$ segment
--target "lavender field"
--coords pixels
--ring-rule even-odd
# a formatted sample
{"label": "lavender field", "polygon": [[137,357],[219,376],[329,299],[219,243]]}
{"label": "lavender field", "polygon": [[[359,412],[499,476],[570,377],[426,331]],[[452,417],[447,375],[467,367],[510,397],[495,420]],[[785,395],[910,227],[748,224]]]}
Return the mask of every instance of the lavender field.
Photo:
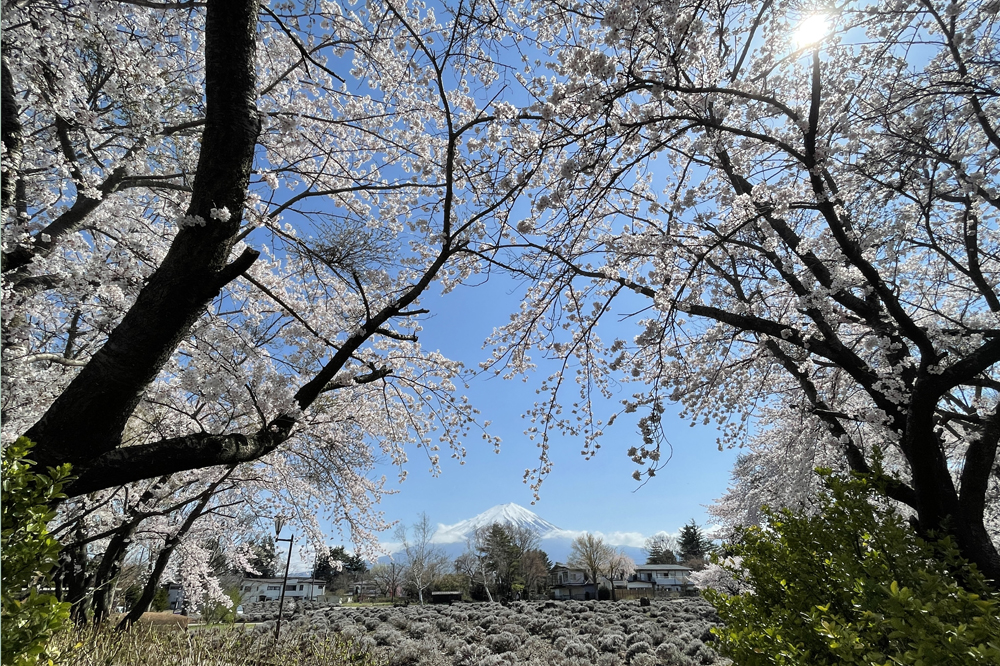
{"label": "lavender field", "polygon": [[389,666],[511,666],[521,664],[535,666],[706,666],[731,663],[713,652],[711,628],[719,623],[713,608],[699,597],[654,601],[648,607],[641,607],[638,601],[513,602],[508,605],[492,603],[431,606],[344,608],[332,607],[297,616],[288,623],[296,629],[322,635],[335,632],[356,642],[360,647],[386,659]]}

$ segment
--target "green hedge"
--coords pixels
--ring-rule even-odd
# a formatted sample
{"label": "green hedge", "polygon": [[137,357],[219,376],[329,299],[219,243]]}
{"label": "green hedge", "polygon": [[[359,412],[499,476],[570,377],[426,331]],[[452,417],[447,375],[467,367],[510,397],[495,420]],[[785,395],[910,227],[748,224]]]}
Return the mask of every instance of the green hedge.
{"label": "green hedge", "polygon": [[857,478],[843,479],[823,471],[828,489],[819,498],[819,513],[766,511],[766,525],[742,529],[726,548],[729,559],[716,558],[740,582],[748,584],[752,591],[732,596],[713,590],[705,592],[726,625],[713,630],[720,640],[719,650],[742,666],[772,665],[819,666],[830,665],[995,666],[1000,663],[1000,609],[996,597],[974,566],[964,561],[949,538],[933,542],[920,539],[898,513],[881,505],[868,480]]}
{"label": "green hedge", "polygon": [[34,462],[26,458],[34,443],[24,438],[20,438],[4,450],[2,460],[2,536],[0,540],[0,565],[2,572],[2,605],[0,609],[0,658],[3,664],[25,665],[48,661],[50,657],[46,650],[52,635],[63,627],[69,616],[69,604],[60,602],[52,595],[40,591],[53,585],[51,573],[58,560],[60,545],[48,532],[48,524],[54,516],[51,506],[55,500],[64,497],[61,492],[71,470],[68,464],[40,474],[33,471]]}

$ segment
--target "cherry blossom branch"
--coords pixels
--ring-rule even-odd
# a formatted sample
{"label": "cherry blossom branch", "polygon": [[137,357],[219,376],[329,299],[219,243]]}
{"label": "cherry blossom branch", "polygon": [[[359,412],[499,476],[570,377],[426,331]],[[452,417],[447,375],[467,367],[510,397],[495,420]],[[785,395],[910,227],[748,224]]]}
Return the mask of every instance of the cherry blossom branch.
{"label": "cherry blossom branch", "polygon": [[[256,251],[246,252],[230,265],[225,265],[244,210],[245,194],[260,124],[254,100],[257,4],[255,0],[229,0],[209,5],[205,37],[207,115],[189,214],[213,222],[205,226],[185,226],[176,234],[169,252],[139,294],[135,302],[108,339],[26,435],[37,443],[35,456],[41,465],[69,462],[80,468],[119,445],[122,431],[144,391],[209,302],[226,282],[244,271],[256,257]],[[215,219],[210,211],[226,207],[227,219]],[[68,423],[77,424],[72,432],[64,426]]]}
{"label": "cherry blossom branch", "polygon": [[[970,77],[966,64],[959,50],[954,27],[947,24],[944,19],[929,0],[920,0],[923,6],[934,19],[945,38],[949,52],[958,69],[960,75],[964,81],[968,81]],[[979,97],[974,93],[969,92],[969,100],[975,113],[976,119],[987,138],[996,149],[1000,149],[1000,137],[989,121],[989,116],[986,112]]]}

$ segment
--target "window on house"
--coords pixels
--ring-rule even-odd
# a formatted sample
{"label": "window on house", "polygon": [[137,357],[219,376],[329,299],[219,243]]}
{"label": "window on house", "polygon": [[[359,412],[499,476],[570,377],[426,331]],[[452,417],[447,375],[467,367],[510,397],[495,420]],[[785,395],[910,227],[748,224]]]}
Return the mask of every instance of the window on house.
{"label": "window on house", "polygon": [[296,590],[296,586],[294,584],[292,585],[287,585],[285,589],[285,591],[294,591]]}
{"label": "window on house", "polygon": [[298,588],[299,592],[300,591],[304,590],[304,585],[299,585]]}
{"label": "window on house", "polygon": [[267,588],[268,591],[280,591],[281,587],[280,585],[268,585]]}

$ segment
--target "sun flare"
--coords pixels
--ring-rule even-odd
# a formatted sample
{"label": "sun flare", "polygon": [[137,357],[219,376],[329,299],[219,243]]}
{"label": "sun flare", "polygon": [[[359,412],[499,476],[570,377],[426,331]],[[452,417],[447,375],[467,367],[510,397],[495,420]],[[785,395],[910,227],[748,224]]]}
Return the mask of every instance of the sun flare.
{"label": "sun flare", "polygon": [[813,45],[825,37],[828,31],[827,16],[823,14],[814,14],[804,19],[799,26],[795,34],[795,39],[799,47],[805,47]]}

